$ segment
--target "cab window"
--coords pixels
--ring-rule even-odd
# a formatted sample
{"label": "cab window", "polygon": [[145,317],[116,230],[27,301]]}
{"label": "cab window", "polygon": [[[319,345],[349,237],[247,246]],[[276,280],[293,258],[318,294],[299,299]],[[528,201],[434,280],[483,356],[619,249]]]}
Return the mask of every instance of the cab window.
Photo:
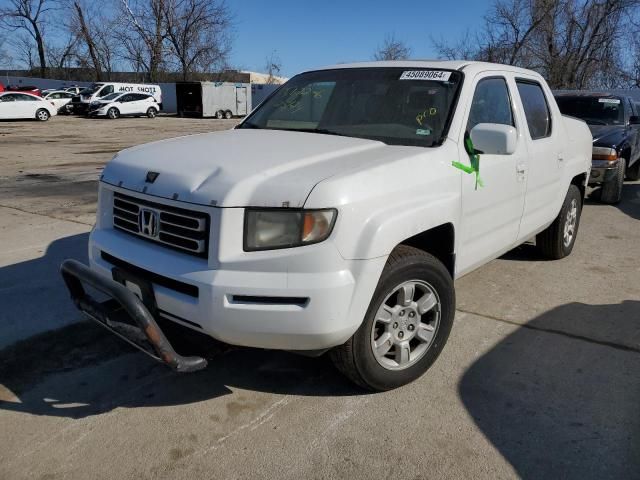
{"label": "cab window", "polygon": [[466,130],[470,132],[473,127],[480,123],[488,123],[515,126],[513,117],[512,108],[508,87],[505,79],[501,77],[493,77],[480,80],[477,85],[473,98]]}
{"label": "cab window", "polygon": [[551,117],[550,112],[546,98],[541,86],[536,82],[524,80],[517,80],[516,82],[524,110],[531,138],[534,140],[544,138],[551,135]]}
{"label": "cab window", "polygon": [[99,92],[98,96],[101,97],[110,94],[114,92],[114,87],[111,85],[107,85]]}

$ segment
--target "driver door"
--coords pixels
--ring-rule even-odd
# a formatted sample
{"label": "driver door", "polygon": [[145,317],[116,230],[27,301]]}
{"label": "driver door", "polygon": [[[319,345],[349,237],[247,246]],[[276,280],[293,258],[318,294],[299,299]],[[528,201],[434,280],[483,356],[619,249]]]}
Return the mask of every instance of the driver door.
{"label": "driver door", "polygon": [[469,164],[469,156],[464,147],[464,135],[468,135],[473,127],[480,123],[486,123],[507,125],[516,127],[518,140],[516,150],[512,155],[480,154],[479,176],[484,186],[476,185],[476,174],[462,173],[462,219],[460,231],[461,236],[458,260],[458,273],[462,274],[489,260],[507,251],[515,244],[524,207],[526,187],[524,171],[526,171],[527,151],[521,128],[522,122],[512,102],[515,85],[512,78],[488,73],[479,75],[474,79],[475,89],[471,103],[468,107],[466,130],[461,136],[459,143],[459,155],[462,163]]}

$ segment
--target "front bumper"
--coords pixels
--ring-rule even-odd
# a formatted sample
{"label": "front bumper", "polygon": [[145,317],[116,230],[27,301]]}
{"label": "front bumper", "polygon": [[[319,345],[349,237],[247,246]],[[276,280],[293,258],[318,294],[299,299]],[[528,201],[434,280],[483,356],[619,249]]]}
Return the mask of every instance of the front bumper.
{"label": "front bumper", "polygon": [[134,271],[147,278],[152,285],[159,316],[212,337],[226,344],[241,346],[296,351],[321,351],[343,343],[357,330],[363,319],[387,258],[345,261],[330,241],[285,251],[258,252],[249,256],[260,260],[244,263],[237,261],[211,266],[206,260],[173,251],[115,230],[98,228],[91,233],[89,254],[91,269],[109,279],[115,266]]}
{"label": "front bumper", "polygon": [[592,166],[591,172],[589,178],[589,185],[593,185],[598,184],[605,183],[615,178],[618,166],[617,161],[607,162],[609,161],[598,161],[594,160]]}
{"label": "front bumper", "polygon": [[[181,356],[174,349],[158,325],[150,311],[151,305],[146,304],[125,286],[101,275],[75,260],[66,260],[61,266],[61,273],[76,307],[90,318],[119,337],[156,360],[166,364],[178,372],[192,372],[206,368],[207,362],[204,358],[196,356]],[[84,283],[110,298],[106,302],[100,302],[91,297],[84,288]],[[114,277],[118,271],[114,268]]]}

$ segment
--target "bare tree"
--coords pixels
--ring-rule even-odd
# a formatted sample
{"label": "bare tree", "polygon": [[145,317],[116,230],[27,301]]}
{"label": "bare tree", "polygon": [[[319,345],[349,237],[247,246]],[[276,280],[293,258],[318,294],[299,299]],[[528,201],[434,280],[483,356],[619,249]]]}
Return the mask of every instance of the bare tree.
{"label": "bare tree", "polygon": [[268,77],[266,81],[267,84],[277,84],[282,82],[276,77],[279,77],[282,69],[282,63],[280,58],[274,50],[266,59],[265,68],[265,72],[267,73]]}
{"label": "bare tree", "polygon": [[166,32],[165,0],[120,0],[123,22],[121,31],[125,57],[138,71],[145,71],[147,80],[153,82],[158,81],[158,76],[164,60]]}
{"label": "bare tree", "polygon": [[[0,19],[5,27],[11,30],[25,32],[32,41],[35,42],[39,62],[40,76],[45,78],[47,64],[46,59],[44,35],[44,18],[50,9],[47,5],[48,0],[8,0],[8,6],[0,10]],[[20,37],[19,44],[24,48],[25,37]]]}
{"label": "bare tree", "polygon": [[69,31],[65,42],[56,46],[50,46],[47,50],[48,64],[50,68],[55,68],[59,70],[63,70],[71,67],[71,62],[77,54],[76,50],[79,40],[77,35]]}
{"label": "bare tree", "polygon": [[378,61],[391,60],[403,60],[408,58],[411,53],[411,49],[402,41],[396,38],[394,34],[388,34],[381,45],[379,45],[374,53],[373,58]]}
{"label": "bare tree", "polygon": [[[634,31],[630,19],[637,13],[640,0],[494,0],[492,5],[476,35],[475,47],[466,52],[467,58],[516,65],[536,70],[546,77],[552,88],[584,88],[592,86],[619,86],[626,76],[620,74],[624,63],[624,50]],[[449,58],[456,47],[443,42],[433,42],[441,57]]]}
{"label": "bare tree", "polygon": [[178,64],[183,80],[187,80],[193,72],[220,69],[226,66],[231,49],[230,36],[230,31],[232,23],[232,16],[224,0],[165,0],[164,15],[166,21],[167,37],[170,47],[170,51]]}
{"label": "bare tree", "polygon": [[117,19],[112,16],[107,16],[102,12],[107,11],[104,4],[95,4],[91,2],[80,0],[72,0],[69,6],[70,15],[69,26],[71,32],[77,36],[78,40],[77,61],[79,65],[93,70],[96,82],[105,79],[109,79],[118,54],[117,47],[121,44],[117,38],[116,23]]}

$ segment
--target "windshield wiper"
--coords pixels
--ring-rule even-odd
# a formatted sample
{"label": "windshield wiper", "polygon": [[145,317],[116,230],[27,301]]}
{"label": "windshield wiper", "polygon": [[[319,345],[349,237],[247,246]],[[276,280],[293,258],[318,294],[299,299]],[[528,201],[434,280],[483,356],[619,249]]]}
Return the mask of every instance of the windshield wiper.
{"label": "windshield wiper", "polygon": [[277,128],[273,128],[277,130],[290,131],[309,133],[313,133],[330,135],[339,136],[349,136],[349,135],[326,129],[320,129],[316,128],[316,129],[293,128],[283,128],[279,129]]}

